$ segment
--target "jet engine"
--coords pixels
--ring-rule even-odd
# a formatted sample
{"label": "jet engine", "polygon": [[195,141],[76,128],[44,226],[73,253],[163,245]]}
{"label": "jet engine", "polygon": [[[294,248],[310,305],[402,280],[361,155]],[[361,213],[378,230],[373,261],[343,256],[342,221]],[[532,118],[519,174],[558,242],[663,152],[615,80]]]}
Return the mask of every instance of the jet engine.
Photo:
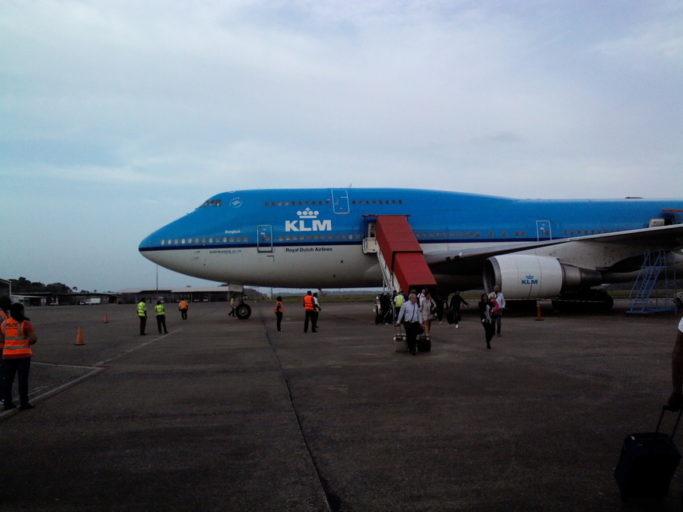
{"label": "jet engine", "polygon": [[566,264],[553,257],[543,256],[514,254],[491,257],[485,261],[483,275],[485,289],[491,291],[497,284],[509,299],[526,299],[549,298],[557,297],[565,292],[588,288],[601,283],[604,279],[599,271],[579,268],[575,266]]}

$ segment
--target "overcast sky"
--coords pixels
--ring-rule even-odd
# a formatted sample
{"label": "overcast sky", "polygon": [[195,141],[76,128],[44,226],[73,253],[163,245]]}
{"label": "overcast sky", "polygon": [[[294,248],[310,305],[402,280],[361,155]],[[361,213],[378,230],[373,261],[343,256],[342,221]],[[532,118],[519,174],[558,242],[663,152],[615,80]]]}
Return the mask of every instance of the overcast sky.
{"label": "overcast sky", "polygon": [[[526,198],[671,197],[683,197],[683,4],[679,1],[540,1],[528,0],[246,1],[5,0],[0,3],[0,223],[0,277],[64,283],[81,288],[116,291],[128,287],[154,287],[156,267],[136,251],[145,235],[191,210],[215,193],[236,189],[300,187],[394,186],[442,189]],[[160,269],[160,287],[207,283]]]}

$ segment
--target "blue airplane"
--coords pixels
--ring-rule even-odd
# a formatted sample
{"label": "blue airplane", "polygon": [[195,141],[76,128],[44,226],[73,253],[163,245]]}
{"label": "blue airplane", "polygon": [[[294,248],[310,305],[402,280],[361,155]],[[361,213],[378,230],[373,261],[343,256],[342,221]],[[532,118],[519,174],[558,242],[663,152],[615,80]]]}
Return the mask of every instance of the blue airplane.
{"label": "blue airplane", "polygon": [[[196,277],[239,285],[303,288],[379,287],[384,283],[398,289],[402,284],[392,276],[392,263],[376,242],[378,226],[387,218],[403,218],[420,249],[420,258],[433,276],[435,287],[444,291],[501,287],[508,299],[551,298],[586,294],[597,285],[633,280],[641,267],[645,251],[664,250],[667,264],[679,270],[683,269],[683,200],[647,200],[635,197],[617,200],[558,200],[518,199],[442,191],[392,188],[272,189],[225,192],[211,197],[192,212],[152,233],[138,247],[143,256],[166,268]],[[401,243],[385,232],[388,245]]]}

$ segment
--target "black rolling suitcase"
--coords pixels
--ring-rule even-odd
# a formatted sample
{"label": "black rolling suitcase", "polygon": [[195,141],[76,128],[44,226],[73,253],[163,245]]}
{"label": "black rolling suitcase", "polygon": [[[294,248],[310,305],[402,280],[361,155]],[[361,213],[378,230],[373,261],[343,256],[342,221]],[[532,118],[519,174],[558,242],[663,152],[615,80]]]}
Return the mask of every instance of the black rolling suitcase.
{"label": "black rolling suitcase", "polygon": [[431,352],[431,338],[424,334],[420,334],[417,338],[417,350],[420,352]]}
{"label": "black rolling suitcase", "polygon": [[652,498],[663,497],[667,495],[670,482],[681,458],[681,454],[673,441],[683,410],[679,411],[676,422],[671,435],[659,432],[663,417],[666,410],[673,410],[664,405],[655,432],[631,434],[625,438],[617,466],[613,472],[623,500],[633,497],[643,497]]}

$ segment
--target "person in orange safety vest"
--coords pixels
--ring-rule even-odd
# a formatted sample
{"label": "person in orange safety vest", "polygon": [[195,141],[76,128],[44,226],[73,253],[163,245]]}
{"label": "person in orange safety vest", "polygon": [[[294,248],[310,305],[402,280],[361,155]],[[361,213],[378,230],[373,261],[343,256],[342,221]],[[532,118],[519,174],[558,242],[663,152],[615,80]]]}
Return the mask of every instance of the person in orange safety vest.
{"label": "person in orange safety vest", "polygon": [[0,338],[4,343],[2,354],[4,374],[3,390],[4,396],[4,409],[8,410],[16,407],[12,400],[12,389],[15,374],[18,374],[18,383],[21,409],[29,409],[33,408],[28,399],[28,380],[32,351],[31,346],[36,343],[37,339],[34,329],[28,318],[24,316],[24,305],[15,302],[10,309],[10,318],[4,320],[0,326]]}
{"label": "person in orange safety vest", "polygon": [[183,320],[187,320],[187,313],[189,306],[188,307],[188,302],[185,300],[181,300],[179,303],[179,309],[181,313],[181,317]]}
{"label": "person in orange safety vest", "polygon": [[315,305],[315,300],[313,296],[312,291],[309,290],[304,298],[303,303],[305,314],[304,333],[308,332],[309,320],[311,324],[312,332],[317,332],[316,328],[315,317],[316,310]]}

